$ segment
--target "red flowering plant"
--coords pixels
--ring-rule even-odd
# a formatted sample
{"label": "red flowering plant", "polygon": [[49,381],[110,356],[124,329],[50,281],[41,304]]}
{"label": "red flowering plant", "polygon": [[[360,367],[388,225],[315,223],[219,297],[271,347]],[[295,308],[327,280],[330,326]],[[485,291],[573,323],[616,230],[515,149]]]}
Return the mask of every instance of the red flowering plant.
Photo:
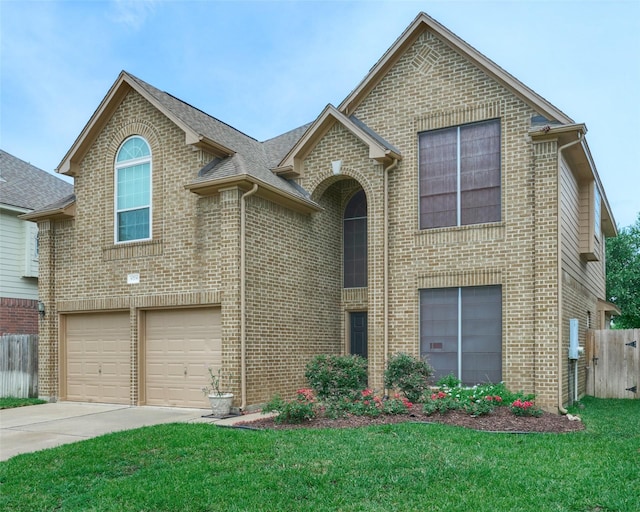
{"label": "red flowering plant", "polygon": [[510,408],[513,413],[517,416],[530,416],[539,417],[544,413],[541,409],[537,407],[533,401],[519,398],[512,402]]}
{"label": "red flowering plant", "polygon": [[452,395],[451,392],[440,389],[433,392],[430,396],[424,400],[423,408],[423,412],[429,415],[436,412],[443,414],[450,410],[455,410],[460,408],[461,404],[458,398]]}
{"label": "red flowering plant", "polygon": [[350,404],[348,411],[352,414],[362,416],[370,416],[374,417],[382,414],[382,401],[380,397],[374,395],[374,392],[370,389],[361,390],[361,396]]}
{"label": "red flowering plant", "polygon": [[375,395],[374,391],[370,389],[361,390],[361,396],[357,399],[350,402],[344,406],[344,412],[359,416],[366,416],[375,417],[384,414],[405,414],[413,407],[413,403],[403,396],[396,394],[393,397],[385,398]]}
{"label": "red flowering plant", "polygon": [[278,414],[274,420],[277,423],[300,423],[313,418],[317,415],[316,400],[312,389],[302,388],[297,391],[295,400],[286,401],[282,399],[277,395],[272,398],[262,409],[263,413],[277,412]]}
{"label": "red flowering plant", "polygon": [[470,397],[470,401],[465,402],[463,409],[470,415],[475,417],[491,413],[495,407],[502,404],[502,398],[498,395],[486,395],[486,396],[477,398],[474,396]]}
{"label": "red flowering plant", "polygon": [[398,414],[405,414],[409,412],[414,405],[408,398],[395,394],[394,396],[387,399],[382,402],[382,409],[385,414],[397,415]]}

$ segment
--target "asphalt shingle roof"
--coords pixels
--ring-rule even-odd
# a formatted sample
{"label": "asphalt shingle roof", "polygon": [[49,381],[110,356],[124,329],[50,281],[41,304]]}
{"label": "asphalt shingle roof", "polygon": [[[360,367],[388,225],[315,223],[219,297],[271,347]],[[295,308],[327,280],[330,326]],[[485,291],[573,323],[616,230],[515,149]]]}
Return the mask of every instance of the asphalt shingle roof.
{"label": "asphalt shingle roof", "polygon": [[126,73],[132,80],[185,125],[195,132],[208,138],[234,151],[233,155],[222,159],[212,165],[209,164],[199,171],[197,182],[243,175],[249,175],[297,197],[308,199],[308,195],[287,180],[276,175],[271,171],[304,133],[309,125],[302,126],[265,142],[260,142],[225,123],[128,73]]}
{"label": "asphalt shingle roof", "polygon": [[0,149],[0,203],[11,206],[31,210],[37,210],[54,203],[62,201],[73,193],[73,185]]}

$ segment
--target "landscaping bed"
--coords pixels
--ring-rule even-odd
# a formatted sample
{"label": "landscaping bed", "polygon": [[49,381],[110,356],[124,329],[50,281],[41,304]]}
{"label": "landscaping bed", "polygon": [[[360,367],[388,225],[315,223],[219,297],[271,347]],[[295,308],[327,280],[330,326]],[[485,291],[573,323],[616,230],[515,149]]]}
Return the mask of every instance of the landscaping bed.
{"label": "landscaping bed", "polygon": [[408,422],[437,423],[458,426],[481,431],[502,432],[514,432],[563,433],[584,430],[584,424],[580,421],[572,421],[566,416],[544,412],[540,417],[526,416],[517,416],[511,413],[507,407],[497,407],[491,413],[475,417],[471,416],[463,411],[457,410],[448,411],[443,414],[426,415],[419,410],[405,414],[383,415],[374,417],[350,415],[334,419],[320,416],[297,423],[277,423],[273,417],[263,418],[249,422],[242,422],[237,425],[259,429],[288,429],[311,428],[351,428],[375,425],[395,424]]}

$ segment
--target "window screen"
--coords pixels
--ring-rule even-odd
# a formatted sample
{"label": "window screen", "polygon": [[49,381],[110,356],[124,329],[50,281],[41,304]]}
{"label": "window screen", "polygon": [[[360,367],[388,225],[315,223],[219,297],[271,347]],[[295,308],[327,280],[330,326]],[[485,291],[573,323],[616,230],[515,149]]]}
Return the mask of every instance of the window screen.
{"label": "window screen", "polygon": [[343,284],[344,288],[367,287],[367,205],[366,196],[363,189],[354,195],[349,201],[345,209],[343,224]]}
{"label": "window screen", "polygon": [[501,195],[500,120],[491,120],[483,122],[424,132],[419,135],[420,199],[420,229],[463,225],[499,221],[501,217]]}
{"label": "window screen", "polygon": [[420,291],[420,320],[421,354],[426,357],[435,370],[435,380],[452,373],[467,386],[483,382],[500,382],[502,378],[502,297],[500,286],[481,286],[478,287],[427,289]]}

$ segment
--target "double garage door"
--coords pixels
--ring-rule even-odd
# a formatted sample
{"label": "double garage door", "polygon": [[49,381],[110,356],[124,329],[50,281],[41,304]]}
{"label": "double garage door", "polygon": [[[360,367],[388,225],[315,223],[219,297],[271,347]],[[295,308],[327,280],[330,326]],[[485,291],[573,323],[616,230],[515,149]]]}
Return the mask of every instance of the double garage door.
{"label": "double garage door", "polygon": [[[206,407],[208,403],[200,390],[208,382],[208,367],[221,367],[221,343],[220,312],[219,308],[195,308],[193,309],[151,310],[143,312],[141,316],[139,354],[137,358],[131,354],[129,312],[94,313],[67,315],[65,319],[65,377],[62,396],[71,401],[80,401],[129,404],[136,389],[140,402],[149,405],[192,407]],[[134,373],[140,376],[139,382],[132,382],[132,364],[138,370]]]}

